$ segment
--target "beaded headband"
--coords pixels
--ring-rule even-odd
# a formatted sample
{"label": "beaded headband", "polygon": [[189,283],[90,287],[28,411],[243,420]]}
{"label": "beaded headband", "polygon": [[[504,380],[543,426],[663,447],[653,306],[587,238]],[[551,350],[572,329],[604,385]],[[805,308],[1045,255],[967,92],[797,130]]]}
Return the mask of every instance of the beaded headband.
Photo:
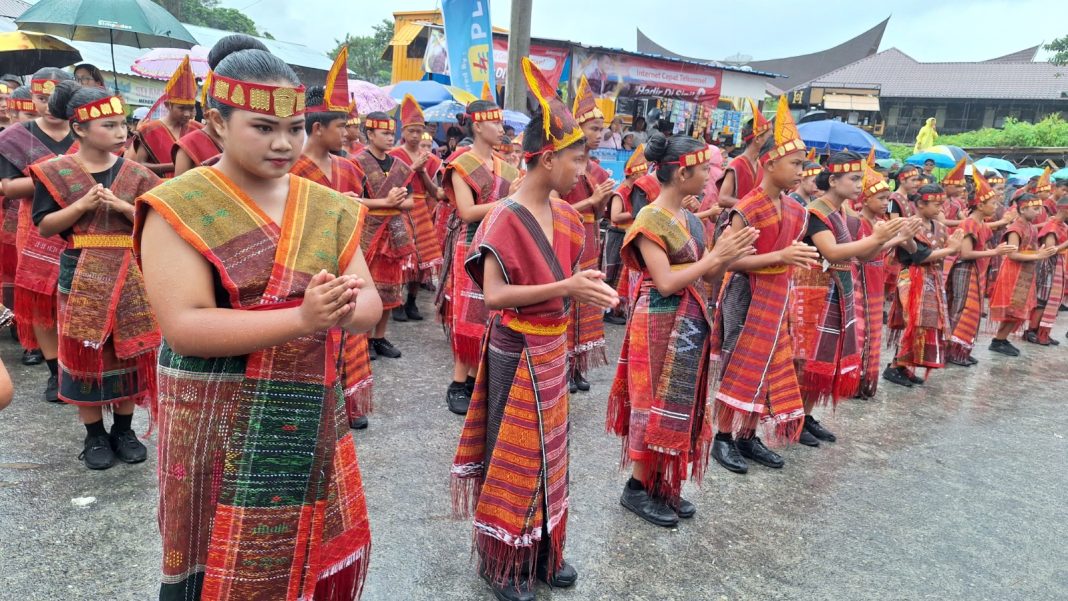
{"label": "beaded headband", "polygon": [[282,118],[287,118],[304,114],[305,110],[305,86],[277,86],[243,81],[222,76],[215,72],[212,77],[210,97],[218,102],[235,108],[260,114]]}
{"label": "beaded headband", "polygon": [[22,112],[34,113],[38,112],[32,100],[28,99],[10,98],[8,100],[8,107],[11,109]]}
{"label": "beaded headband", "polygon": [[937,202],[942,203],[946,201],[946,195],[940,192],[938,193],[933,193],[919,195],[922,202]]}
{"label": "beaded headband", "polygon": [[32,94],[45,94],[50,95],[54,90],[58,80],[44,79],[32,79],[30,86]]}
{"label": "beaded headband", "polygon": [[858,173],[863,172],[864,162],[863,160],[857,160],[836,164],[828,164],[827,167],[828,171],[833,175],[837,175],[849,173]]}
{"label": "beaded headband", "polygon": [[890,191],[889,187],[885,180],[882,180],[870,186],[864,190],[864,195],[867,197],[871,197],[883,191]]}
{"label": "beaded headband", "polygon": [[1033,197],[1026,200],[1020,200],[1025,197],[1021,196],[1016,201],[1020,208],[1031,208],[1029,207],[1043,208],[1043,204],[1042,200],[1036,197]]}
{"label": "beaded headband", "polygon": [[909,177],[913,172],[918,173],[919,169],[914,166],[910,165],[903,168],[896,174],[896,180],[900,181]]}
{"label": "beaded headband", "polygon": [[395,122],[391,119],[378,119],[366,118],[363,122],[363,127],[367,130],[384,130],[392,133],[395,132]]}
{"label": "beaded headband", "polygon": [[664,161],[657,163],[660,165],[677,165],[681,167],[690,167],[699,165],[711,161],[712,151],[706,144],[704,147],[695,151],[681,155],[677,161]]}
{"label": "beaded headband", "polygon": [[503,114],[501,109],[497,108],[490,109],[481,111],[467,112],[474,122],[480,122],[503,121]]}
{"label": "beaded headband", "polygon": [[823,171],[823,167],[814,167],[802,170],[802,177],[807,177],[819,175]]}
{"label": "beaded headband", "polygon": [[111,96],[96,100],[76,108],[74,114],[70,120],[77,123],[84,123],[98,119],[119,116],[125,116],[124,104],[119,96]]}

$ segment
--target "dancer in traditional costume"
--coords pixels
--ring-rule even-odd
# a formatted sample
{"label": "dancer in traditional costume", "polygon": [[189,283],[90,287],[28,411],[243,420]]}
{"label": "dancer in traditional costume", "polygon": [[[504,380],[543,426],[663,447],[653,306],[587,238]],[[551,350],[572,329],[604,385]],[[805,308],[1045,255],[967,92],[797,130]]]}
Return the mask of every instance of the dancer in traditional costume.
{"label": "dancer in traditional costume", "polygon": [[624,171],[625,179],[613,193],[609,206],[610,224],[606,231],[603,249],[602,264],[606,277],[606,283],[618,291],[621,303],[603,316],[605,322],[616,325],[625,325],[630,274],[623,264],[620,252],[626,233],[633,221],[635,214],[631,202],[635,181],[648,174],[649,164],[644,155],[644,145],[639,145],[625,164]]}
{"label": "dancer in traditional costume", "polygon": [[946,195],[946,199],[940,219],[941,223],[948,228],[948,233],[953,233],[960,225],[967,216],[968,204],[966,198],[965,173],[964,173],[967,157],[963,157],[943,178],[941,185]]}
{"label": "dancer in traditional costume", "polygon": [[785,463],[780,456],[768,449],[755,433],[761,420],[769,425],[770,434],[779,440],[796,441],[803,428],[804,410],[793,361],[793,345],[788,329],[791,269],[812,267],[818,255],[815,248],[800,241],[807,229],[807,211],[786,194],[800,182],[805,158],[805,148],[791,115],[786,110],[761,150],[760,159],[763,176],[761,183],[735,205],[728,217],[730,232],[752,227],[760,232],[755,244],[757,254],[733,262],[716,314],[712,335],[712,358],[722,366],[715,404],[716,434],[712,450],[712,457],[730,472],[745,473],[748,469],[747,458],[772,468],[781,468]]}
{"label": "dancer in traditional costume", "polygon": [[236,46],[216,67],[208,100],[208,114],[223,137],[223,154],[216,166],[193,169],[139,198],[134,240],[142,265],[148,295],[162,330],[157,411],[160,491],[159,521],[163,546],[161,601],[206,599],[219,600],[351,601],[359,598],[369,561],[370,533],[355,445],[348,425],[339,373],[342,332],[364,333],[378,323],[382,307],[359,247],[359,217],[341,194],[289,173],[304,143],[304,90],[292,69],[272,54]]}
{"label": "dancer in traditional costume", "polygon": [[[347,65],[347,48],[343,48],[336,58],[327,79],[327,85],[310,87],[305,94],[305,131],[307,135],[301,156],[293,166],[291,173],[332,189],[346,198],[348,209],[359,215],[358,224],[362,227],[368,210],[359,202],[362,191],[360,173],[352,162],[337,155],[343,148],[346,137],[344,124],[352,108],[348,92]],[[373,378],[370,363],[367,334],[360,333],[344,335],[344,360],[342,377],[349,425],[354,429],[365,429],[368,425],[367,414],[371,411]]]}
{"label": "dancer in traditional costume", "polygon": [[[478,570],[500,601],[534,601],[532,582],[536,578],[554,587],[573,587],[579,574],[564,558],[569,502],[569,401],[566,381],[568,305],[579,300],[605,308],[617,303],[615,292],[603,282],[603,273],[579,268],[585,231],[579,212],[551,195],[566,194],[582,172],[587,159],[581,131],[547,79],[529,59],[523,57],[523,71],[540,105],[524,133],[528,172],[522,187],[509,198],[496,202],[474,234],[465,266],[492,312],[485,337],[476,384],[452,468],[454,510],[465,518],[473,513]],[[483,136],[476,131],[476,146],[468,155],[479,156]]]}
{"label": "dancer in traditional costume", "polygon": [[971,213],[961,224],[959,229],[964,232],[961,250],[952,262],[946,282],[946,292],[949,322],[947,360],[954,365],[969,367],[979,363],[972,355],[983,314],[983,301],[987,283],[988,264],[993,258],[1005,256],[1014,252],[1016,248],[1006,243],[993,246],[994,229],[1006,226],[1015,218],[1011,214],[1001,221],[988,222],[995,214],[1001,199],[977,169],[973,168],[973,179],[976,189]]}
{"label": "dancer in traditional costume", "polygon": [[[79,143],[79,152],[29,167],[34,181],[33,220],[43,237],[59,235],[70,244],[61,256],[58,281],[59,399],[78,407],[79,417],[87,432],[81,458],[88,469],[100,470],[110,468],[117,458],[126,463],[140,463],[148,457],[146,447],[138,440],[131,426],[135,405],[147,406],[155,400],[156,352],[160,342],[159,329],[147,301],[142,277],[131,251],[135,199],[157,185],[161,180],[145,167],[114,154],[125,146],[127,134],[125,110],[121,99],[100,88],[83,87],[72,81],[58,83],[49,101],[49,114],[68,118]],[[104,429],[103,408],[111,409],[115,418],[110,433]]]}
{"label": "dancer in traditional costume", "polygon": [[1060,342],[1050,337],[1051,329],[1055,324],[1065,293],[1065,258],[1064,251],[1068,246],[1068,196],[1061,195],[1057,200],[1057,212],[1043,224],[1038,233],[1038,243],[1042,249],[1054,248],[1056,253],[1037,263],[1035,270],[1035,293],[1036,303],[1032,312],[1028,331],[1023,336],[1027,342],[1044,346],[1059,346]]}
{"label": "dancer in traditional costume", "polygon": [[[963,242],[964,232],[958,232],[950,236],[938,219],[944,207],[945,195],[941,187],[934,184],[928,184],[920,188],[916,204],[917,216],[922,219],[921,228],[914,236],[915,248],[898,247],[897,258],[901,266],[896,294],[888,325],[895,333],[898,353],[884,371],[883,377],[893,383],[907,387],[923,384],[931,370],[944,367],[949,323],[946,303],[944,267],[945,259],[958,253]],[[921,367],[925,368],[925,377],[920,377],[915,371]]]}
{"label": "dancer in traditional costume", "polygon": [[411,167],[414,175],[411,181],[414,205],[403,212],[409,229],[414,235],[415,257],[410,269],[404,274],[407,285],[407,297],[403,306],[394,308],[392,316],[395,321],[420,321],[424,319],[417,306],[417,297],[420,287],[425,286],[429,288],[435,285],[443,261],[440,242],[431,217],[441,191],[437,179],[443,163],[437,156],[420,148],[426,129],[425,118],[419,105],[411,95],[406,95],[401,104],[400,117],[403,144],[392,149],[389,154]]}
{"label": "dancer in traditional costume", "polygon": [[201,128],[201,124],[194,120],[197,95],[197,84],[187,55],[167,83],[163,95],[157,103],[162,103],[168,112],[161,118],[143,122],[139,124],[133,143],[126,152],[126,158],[141,163],[162,177],[173,177],[175,169],[174,158],[174,147],[177,141],[192,131]]}
{"label": "dancer in traditional costume", "polygon": [[913,165],[906,164],[891,176],[895,182],[895,190],[890,196],[889,200],[888,213],[891,218],[910,217],[915,214],[915,208],[912,203],[912,199],[916,194],[923,182],[920,169]]}
{"label": "dancer in traditional costume", "polygon": [[[876,257],[890,246],[905,241],[895,238],[907,221],[899,219],[875,221],[870,235],[855,239],[848,226],[849,215],[843,207],[863,193],[864,170],[869,169],[860,155],[846,150],[831,156],[815,182],[822,195],[807,205],[809,215],[804,242],[818,248],[820,261],[816,265],[793,270],[791,335],[794,345],[794,357],[805,412],[804,427],[798,441],[806,446],[819,447],[820,441],[836,442],[835,434],[822,425],[811,413],[817,403],[837,405],[841,399],[856,396],[862,376],[862,355],[857,330],[854,270],[854,259],[866,260]],[[788,107],[781,104],[778,119]]]}
{"label": "dancer in traditional costume", "polygon": [[[2,201],[2,228],[0,228],[0,285],[2,289],[0,300],[5,307],[14,307],[14,285],[19,255],[19,208],[21,203],[20,199],[3,196]],[[12,91],[7,101],[11,120],[11,126],[23,125],[38,118],[37,110],[34,104],[29,86],[20,86]],[[23,362],[28,365],[40,364],[43,360],[40,350],[24,351]]]}
{"label": "dancer in traditional costume", "polygon": [[763,181],[762,166],[759,161],[762,148],[772,132],[771,124],[764,116],[752,99],[748,99],[753,116],[743,127],[742,136],[745,147],[744,152],[730,161],[719,188],[721,205],[727,208],[735,206],[739,199],[743,198],[753,189],[759,186]]}
{"label": "dancer in traditional costume", "polygon": [[750,227],[722,236],[713,251],[707,251],[704,226],[697,217],[683,206],[683,198],[702,193],[708,176],[711,153],[707,144],[690,137],[654,135],[645,146],[646,159],[657,165],[656,175],[662,186],[657,200],[641,210],[628,230],[622,249],[623,259],[640,278],[609,399],[606,429],[624,439],[624,465],[633,463],[633,472],[621,495],[621,504],[649,523],[672,528],[682,518],[692,518],[697,506],[681,497],[682,484],[689,470],[691,480],[699,483],[706,467],[713,434],[711,414],[707,410],[710,345],[709,284],[720,278],[735,259],[755,253],[754,242],[759,232]]}
{"label": "dancer in traditional costume", "polygon": [[[598,224],[615,187],[615,181],[610,178],[610,173],[591,159],[579,181],[563,198],[582,214],[585,226],[587,242],[581,266],[583,270],[597,269],[600,257],[600,230]],[[570,392],[587,391],[591,388],[585,376],[591,368],[606,364],[603,313],[594,307],[580,302],[572,305],[572,321],[569,327],[569,351],[571,355],[572,372],[569,384]],[[602,137],[605,120],[587,81],[583,75],[577,87],[572,112],[585,135],[588,152],[597,149]]]}
{"label": "dancer in traditional costume", "polygon": [[470,147],[451,156],[443,175],[443,186],[448,202],[448,210],[439,214],[439,223],[446,222],[444,255],[446,259],[437,299],[439,314],[453,353],[453,378],[446,391],[447,406],[452,413],[463,415],[470,402],[488,316],[482,294],[463,266],[468,255],[475,232],[485,216],[495,208],[497,202],[515,193],[522,179],[519,173],[495,154],[493,149],[503,133],[501,109],[489,100],[477,100],[468,104],[463,119],[473,142]]}
{"label": "dancer in traditional costume", "polygon": [[824,170],[820,164],[811,160],[806,160],[803,169],[801,183],[788,195],[803,206],[806,207],[820,196],[820,190],[816,184],[816,179]]}
{"label": "dancer in traditional costume", "polygon": [[1056,206],[1053,200],[1053,187],[1051,181],[1051,168],[1047,166],[1037,180],[1031,187],[1030,192],[1036,196],[1041,200],[1043,210],[1038,215],[1033,223],[1036,228],[1040,228],[1051,216],[1057,212]]}
{"label": "dancer in traditional costume", "polygon": [[[59,275],[59,258],[67,243],[60,236],[42,237],[32,222],[32,203],[35,187],[30,175],[30,166],[77,150],[77,145],[71,133],[70,122],[63,116],[49,113],[49,99],[58,82],[73,80],[70,74],[60,69],[44,68],[35,73],[31,80],[32,101],[39,116],[35,119],[8,128],[0,133],[0,179],[5,197],[19,202],[16,242],[18,257],[14,281],[14,311],[20,344],[28,351],[38,351],[51,372],[42,397],[48,402],[58,402],[58,336],[56,328],[56,285]],[[29,365],[41,363],[35,354],[24,354],[23,363]]]}
{"label": "dancer in traditional costume", "polygon": [[404,212],[414,206],[412,181],[416,174],[407,164],[391,155],[395,133],[395,123],[391,117],[381,112],[371,112],[364,120],[364,129],[368,142],[368,146],[351,159],[359,172],[364,204],[369,210],[364,224],[361,244],[385,310],[370,338],[371,357],[401,358],[401,352],[386,337],[390,311],[404,305],[404,295],[407,288],[405,274],[415,267],[416,255],[414,236]]}

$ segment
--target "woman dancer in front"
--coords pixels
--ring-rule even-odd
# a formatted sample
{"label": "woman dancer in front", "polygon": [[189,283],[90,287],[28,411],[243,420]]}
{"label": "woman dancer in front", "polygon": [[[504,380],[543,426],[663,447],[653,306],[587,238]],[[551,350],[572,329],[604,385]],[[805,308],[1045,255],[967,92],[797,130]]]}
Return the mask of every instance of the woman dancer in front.
{"label": "woman dancer in front", "polygon": [[[70,245],[60,256],[57,323],[59,335],[60,399],[78,407],[80,420],[87,432],[81,458],[88,469],[103,470],[112,466],[116,458],[129,464],[145,461],[148,452],[131,428],[135,404],[148,405],[154,395],[156,353],[160,340],[159,330],[146,299],[142,275],[131,258],[134,200],[158,184],[160,179],[142,165],[116,156],[126,144],[127,128],[122,100],[99,88],[87,88],[69,80],[58,85],[49,100],[49,113],[67,118],[79,143],[78,152],[30,167],[35,184],[33,220],[44,238],[59,234]],[[104,428],[102,409],[111,408],[115,419],[110,434]]]}
{"label": "woman dancer in front", "polygon": [[366,333],[381,318],[381,305],[359,248],[357,215],[339,193],[289,173],[304,143],[304,89],[293,70],[280,59],[259,49],[235,49],[218,64],[208,96],[209,115],[223,140],[223,154],[215,167],[195,168],[140,197],[134,240],[142,261],[147,291],[165,339],[160,352],[158,419],[159,431],[160,522],[164,561],[160,600],[354,600],[360,595],[368,563],[370,537],[359,469],[338,374],[341,332]]}
{"label": "woman dancer in front", "polygon": [[692,463],[691,480],[699,482],[706,465],[712,438],[711,415],[706,411],[708,382],[710,317],[708,307],[708,287],[735,259],[756,253],[752,245],[759,233],[749,226],[722,236],[713,250],[706,252],[705,229],[700,219],[682,206],[684,198],[701,193],[709,176],[711,152],[706,144],[688,136],[665,137],[656,133],[645,147],[645,157],[657,167],[656,175],[662,186],[658,198],[639,212],[625,237],[621,253],[629,268],[642,274],[609,399],[606,428],[625,439],[624,462],[633,464],[633,474],[622,492],[620,503],[646,521],[659,526],[672,527],[682,518],[694,517],[696,506],[680,496],[688,465]]}

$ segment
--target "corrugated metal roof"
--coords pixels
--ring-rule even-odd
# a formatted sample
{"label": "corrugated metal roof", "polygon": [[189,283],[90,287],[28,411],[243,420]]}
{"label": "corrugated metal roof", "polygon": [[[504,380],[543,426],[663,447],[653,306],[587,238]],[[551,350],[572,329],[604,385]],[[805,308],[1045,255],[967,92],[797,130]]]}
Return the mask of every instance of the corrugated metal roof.
{"label": "corrugated metal roof", "polygon": [[408,46],[421,33],[424,28],[424,24],[413,22],[403,22],[395,32],[390,44],[392,46]]}
{"label": "corrugated metal roof", "polygon": [[845,87],[856,84],[880,84],[882,98],[903,98],[1060,100],[1068,88],[1068,67],[1057,66],[1047,62],[919,62],[894,47],[823,75],[794,89],[816,86],[821,87]]}

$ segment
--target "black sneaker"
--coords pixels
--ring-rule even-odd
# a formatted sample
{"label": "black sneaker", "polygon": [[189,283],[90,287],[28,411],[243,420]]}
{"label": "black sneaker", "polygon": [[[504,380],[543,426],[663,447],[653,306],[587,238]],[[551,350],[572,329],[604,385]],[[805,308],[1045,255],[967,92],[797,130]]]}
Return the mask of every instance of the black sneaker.
{"label": "black sneaker", "polygon": [[747,473],[748,465],[737,449],[735,442],[732,437],[721,437],[718,433],[714,439],[711,454],[714,460],[726,469],[732,472],[742,474]]}
{"label": "black sneaker", "polygon": [[568,588],[573,586],[577,583],[578,575],[577,570],[565,560],[557,571],[553,575],[549,576],[546,563],[538,562],[535,572],[536,578],[553,588]]}
{"label": "black sneaker", "polygon": [[629,486],[625,485],[620,501],[621,505],[648,522],[661,527],[675,527],[678,522],[678,515],[662,500],[652,497],[645,489],[634,489]]}
{"label": "black sneaker", "polygon": [[95,470],[104,470],[113,466],[115,461],[115,455],[111,445],[109,435],[87,435],[85,439],[83,451],[79,454],[78,459],[82,461],[88,469]]}
{"label": "black sneaker", "polygon": [[369,361],[374,361],[378,359],[378,355],[373,344],[370,343],[370,340],[368,340],[368,347]]}
{"label": "black sneaker", "polygon": [[137,438],[135,433],[131,428],[118,434],[109,434],[110,444],[115,456],[122,461],[129,464],[144,462],[147,458],[147,449]]}
{"label": "black sneaker", "polygon": [[58,381],[58,377],[50,375],[47,381],[45,389],[42,396],[45,401],[53,403],[62,403],[58,395],[58,390],[59,386]]}
{"label": "black sneaker", "polygon": [[510,579],[507,583],[499,584],[494,582],[483,572],[482,577],[490,587],[497,601],[535,601],[535,594],[531,587],[530,583],[523,579]]}
{"label": "black sneaker", "polygon": [[971,366],[977,365],[980,362],[972,356],[970,354],[967,358],[968,365]]}
{"label": "black sneaker", "polygon": [[603,322],[614,325],[626,325],[627,321],[624,317],[611,312],[608,312],[604,314]]}
{"label": "black sneaker", "polygon": [[415,321],[421,321],[425,318],[422,316],[414,299],[410,298],[404,306],[404,311],[408,320]]}
{"label": "black sneaker", "polygon": [[1047,344],[1053,346],[1059,346],[1060,342],[1055,339],[1051,337],[1048,340]]}
{"label": "black sneaker", "polygon": [[392,315],[393,321],[398,322],[408,322],[408,317],[403,306],[399,306],[392,309]]}
{"label": "black sneaker", "polygon": [[583,374],[576,371],[573,375],[573,380],[578,390],[584,392],[589,391],[591,387],[589,382],[584,378]]}
{"label": "black sneaker", "polygon": [[573,377],[569,378],[568,389],[570,394],[574,394],[578,392],[578,385]]}
{"label": "black sneaker", "polygon": [[990,351],[1013,357],[1019,356],[1019,350],[1006,340],[993,339],[989,347]]}
{"label": "black sneaker", "polygon": [[820,446],[820,440],[813,435],[807,430],[802,430],[801,434],[798,440],[799,443],[803,445],[815,448]]}
{"label": "black sneaker", "polygon": [[972,365],[968,358],[959,359],[953,356],[947,357],[947,362],[958,366],[965,367],[969,367]]}
{"label": "black sneaker", "polygon": [[804,425],[804,429],[821,441],[836,442],[836,436],[810,415],[806,415]]}
{"label": "black sneaker", "polygon": [[692,518],[696,513],[697,509],[695,504],[681,497],[680,497],[676,506],[672,507],[679,518],[686,519]]}
{"label": "black sneaker", "polygon": [[371,339],[371,345],[374,349],[377,355],[388,358],[396,359],[401,357],[401,352],[395,347],[385,338]]}
{"label": "black sneaker", "polygon": [[785,463],[781,456],[767,448],[763,443],[759,437],[754,436],[750,438],[739,438],[735,440],[735,445],[742,457],[756,462],[767,467],[775,469],[779,469],[783,467]]}
{"label": "black sneaker", "polygon": [[453,382],[448,387],[446,397],[448,409],[455,414],[460,415],[466,415],[470,406],[471,396],[467,392],[465,383]]}
{"label": "black sneaker", "polygon": [[926,380],[916,375],[913,371],[903,368],[906,375],[911,382],[915,385],[921,385],[925,384]]}
{"label": "black sneaker", "polygon": [[24,366],[31,366],[38,365],[44,362],[43,352],[39,349],[36,350],[24,350],[21,361]]}
{"label": "black sneaker", "polygon": [[1047,345],[1039,340],[1037,332],[1033,330],[1028,330],[1024,332],[1023,338],[1026,342],[1039,345]]}
{"label": "black sneaker", "polygon": [[350,429],[358,430],[362,430],[368,428],[369,422],[367,416],[363,415],[356,417],[349,420]]}
{"label": "black sneaker", "polygon": [[905,373],[903,369],[891,366],[888,366],[883,373],[883,378],[892,383],[905,387],[911,387],[914,385]]}

